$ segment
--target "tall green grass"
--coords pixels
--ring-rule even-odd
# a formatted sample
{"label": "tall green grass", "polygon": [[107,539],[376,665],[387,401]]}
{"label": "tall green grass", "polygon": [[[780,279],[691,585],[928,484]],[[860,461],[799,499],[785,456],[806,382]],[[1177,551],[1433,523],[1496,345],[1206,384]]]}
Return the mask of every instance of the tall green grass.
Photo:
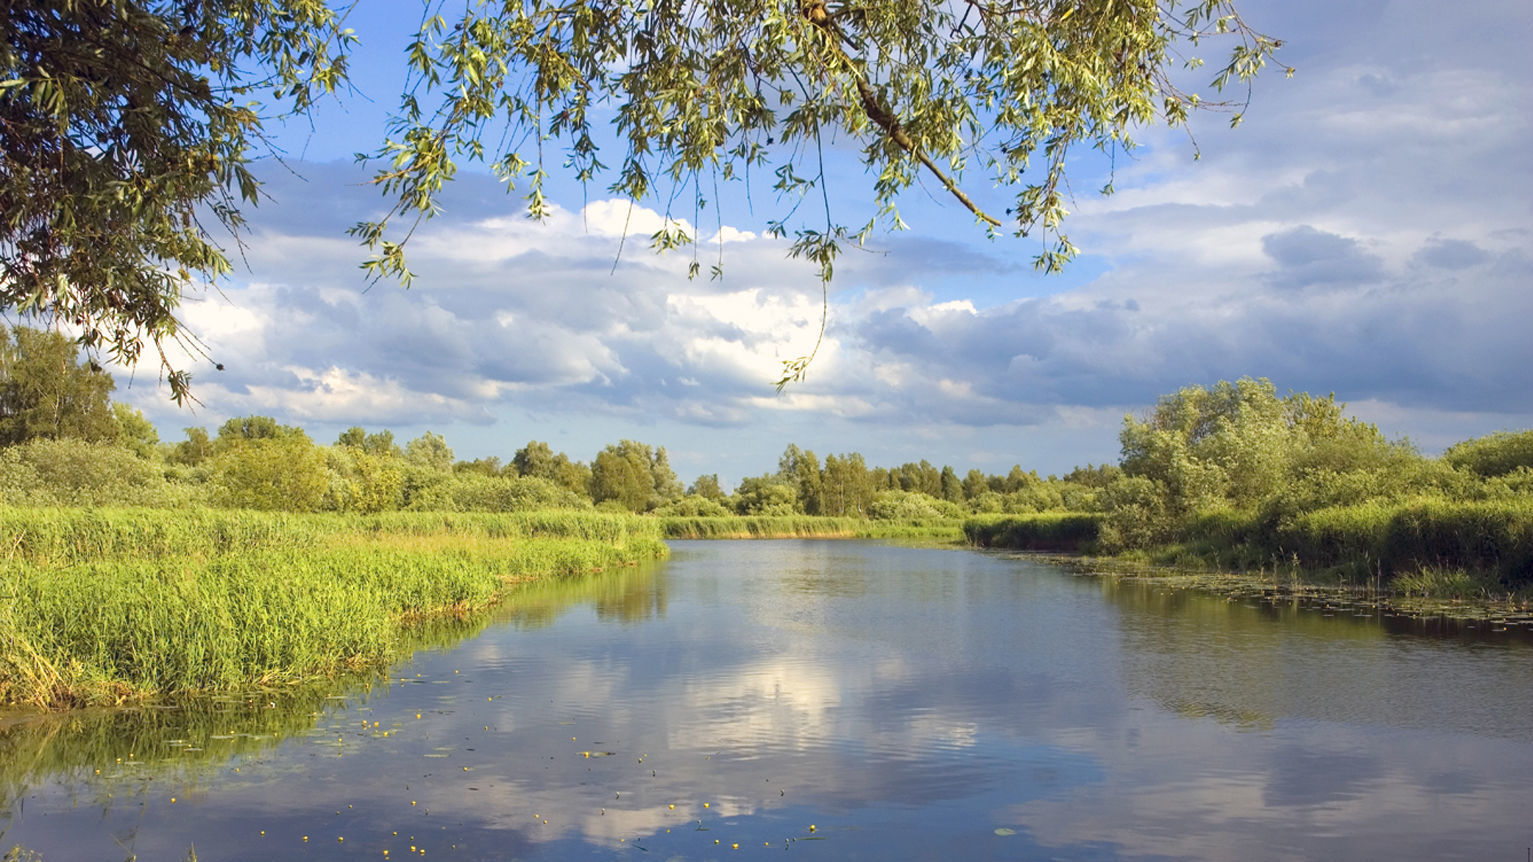
{"label": "tall green grass", "polygon": [[959,522],[917,523],[803,515],[778,516],[670,516],[658,520],[666,538],[682,539],[824,538],[914,538],[953,541],[961,539]]}
{"label": "tall green grass", "polygon": [[572,575],[664,556],[657,523],[650,519],[589,513],[316,515],[219,511],[65,510],[0,509],[0,701],[54,707],[113,702],[150,695],[280,683],[389,661],[400,646],[403,626],[426,616],[465,613],[497,602],[508,583],[529,578]]}
{"label": "tall green grass", "polygon": [[1093,513],[1047,512],[1024,515],[995,515],[979,516],[963,521],[963,532],[966,539],[975,546],[1029,550],[1088,552],[1100,536],[1101,516]]}
{"label": "tall green grass", "polygon": [[1279,526],[1273,540],[1279,551],[1295,556],[1304,566],[1337,568],[1366,577],[1377,573],[1389,577],[1431,569],[1459,569],[1495,574],[1504,586],[1515,588],[1533,584],[1533,499],[1470,501],[1422,499],[1392,504],[1375,503],[1323,509],[1302,514]]}

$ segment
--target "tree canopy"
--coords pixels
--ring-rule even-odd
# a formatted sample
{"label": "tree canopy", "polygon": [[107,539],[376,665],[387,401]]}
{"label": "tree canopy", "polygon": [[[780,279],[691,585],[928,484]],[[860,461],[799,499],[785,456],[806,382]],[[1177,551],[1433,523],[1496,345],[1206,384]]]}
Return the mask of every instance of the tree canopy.
{"label": "tree canopy", "polygon": [[[1203,63],[1185,53],[1209,38],[1224,37],[1227,60],[1210,71],[1211,90],[1251,80],[1281,43],[1248,26],[1229,0],[883,0],[859,4],[821,0],[528,0],[516,3],[470,2],[449,21],[444,4],[430,0],[407,56],[411,78],[373,159],[387,212],[352,229],[370,252],[369,272],[410,282],[404,245],[462,162],[481,162],[525,195],[530,216],[546,214],[545,179],[559,168],[637,202],[662,202],[668,221],[650,240],[660,250],[690,244],[681,212],[697,223],[721,185],[755,172],[768,178],[784,207],[765,226],[830,279],[838,252],[880,225],[899,229],[898,194],[924,178],[970,210],[986,231],[1046,234],[1036,265],[1055,270],[1076,252],[1060,228],[1066,212],[1066,157],[1076,146],[1129,150],[1133,128],[1158,120],[1178,126],[1198,107],[1242,111],[1244,96],[1229,102],[1184,88],[1179,69]],[[352,44],[345,0],[73,0],[67,3],[7,3],[0,31],[0,305],[75,327],[83,344],[132,364],[152,344],[177,400],[188,395],[189,377],[164,353],[165,342],[184,335],[174,315],[183,292],[230,271],[225,235],[238,242],[245,207],[260,193],[248,163],[263,154],[268,126],[344,85]],[[857,143],[872,181],[874,211],[847,218],[831,211],[822,143],[830,134]],[[964,190],[978,172],[1013,192],[1004,213],[985,212]],[[782,382],[798,378],[811,357],[787,362]]]}

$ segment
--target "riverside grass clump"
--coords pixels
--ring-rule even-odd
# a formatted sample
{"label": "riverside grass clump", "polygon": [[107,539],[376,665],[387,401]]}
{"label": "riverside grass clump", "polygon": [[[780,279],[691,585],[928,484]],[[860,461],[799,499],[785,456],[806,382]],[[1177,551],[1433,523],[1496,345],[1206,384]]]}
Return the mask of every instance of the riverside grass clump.
{"label": "riverside grass clump", "polygon": [[668,516],[659,520],[664,537],[674,539],[757,539],[780,538],[874,538],[917,539],[937,541],[960,541],[962,537],[959,522],[914,523],[873,520],[859,518],[800,515],[763,515],[759,516]]}
{"label": "riverside grass clump", "polygon": [[650,519],[589,513],[307,515],[237,511],[49,510],[0,508],[0,702],[60,708],[159,695],[275,684],[384,663],[396,655],[410,622],[443,614],[461,614],[495,603],[509,583],[541,577],[567,576],[664,556],[657,523]]}
{"label": "riverside grass clump", "polygon": [[1405,575],[1418,575],[1406,587],[1414,591],[1429,583],[1444,582],[1441,577],[1423,577],[1422,573],[1460,570],[1476,573],[1475,584],[1483,584],[1489,575],[1504,588],[1519,589],[1533,586],[1533,499],[1459,501],[1427,498],[1397,503],[1376,503],[1328,508],[1301,514],[1277,529],[1272,541],[1276,548],[1308,567],[1329,568],[1364,578],[1377,575],[1393,579]]}
{"label": "riverside grass clump", "polygon": [[1028,550],[1085,553],[1091,550],[1099,538],[1102,516],[1093,513],[1046,512],[1020,515],[989,515],[973,517],[964,521],[962,527],[964,536],[969,543],[977,546]]}

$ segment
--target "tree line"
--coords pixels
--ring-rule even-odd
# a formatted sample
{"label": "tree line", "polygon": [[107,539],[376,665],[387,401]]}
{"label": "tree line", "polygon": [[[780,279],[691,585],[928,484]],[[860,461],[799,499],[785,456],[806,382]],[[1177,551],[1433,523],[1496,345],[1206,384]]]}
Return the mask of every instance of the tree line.
{"label": "tree line", "polygon": [[956,518],[973,511],[1031,511],[1063,504],[1065,498],[1035,474],[1015,467],[1004,477],[971,470],[961,479],[951,466],[936,467],[924,460],[890,468],[869,468],[860,452],[825,456],[788,445],[775,472],[745,479],[730,493],[715,474],[704,474],[684,486],[671,466],[666,448],[628,439],[606,446],[588,462],[574,459],[541,441],[529,441],[506,460],[494,456],[460,461],[442,436],[430,431],[401,444],[390,429],[348,428],[330,445],[317,444],[304,429],[260,415],[232,418],[215,430],[188,426],[183,441],[161,442],[153,425],[131,406],[109,400],[116,383],[103,368],[79,357],[76,345],[59,333],[18,326],[0,334],[0,486],[12,504],[208,505],[265,510],[380,512],[392,510],[502,511],[554,507],[593,507],[640,513],[699,515],[768,515],[797,514],[914,519]]}
{"label": "tree line", "polygon": [[262,415],[231,419],[214,431],[187,427],[184,441],[163,442],[138,410],[110,401],[113,379],[60,334],[16,327],[0,339],[0,491],[11,504],[187,506],[356,512],[399,510],[490,511],[586,507],[679,516],[812,515],[934,522],[990,513],[1082,512],[1098,516],[1102,550],[1120,551],[1186,542],[1224,522],[1272,534],[1301,516],[1333,508],[1418,499],[1533,502],[1533,431],[1503,432],[1459,443],[1437,458],[1424,456],[1407,440],[1388,440],[1376,426],[1348,416],[1334,396],[1279,395],[1271,381],[1248,379],[1186,388],[1164,397],[1145,416],[1124,418],[1120,463],[1079,467],[1060,477],[1016,467],[1001,475],[921,461],[873,468],[859,452],[823,455],[788,444],[773,471],[742,479],[731,492],[713,473],[684,485],[673,471],[666,448],[626,439],[605,447],[589,461],[576,460],[545,442],[530,441],[511,456],[458,460],[443,436],[430,432],[400,444],[390,430],[347,429],[331,445],[316,444],[304,430]]}

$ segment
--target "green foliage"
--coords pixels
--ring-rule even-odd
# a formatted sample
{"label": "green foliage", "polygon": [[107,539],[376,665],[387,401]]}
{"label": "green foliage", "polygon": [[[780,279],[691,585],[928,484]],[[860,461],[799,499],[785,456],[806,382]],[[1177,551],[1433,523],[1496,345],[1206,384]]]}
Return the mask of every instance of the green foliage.
{"label": "green foliage", "polygon": [[213,455],[215,450],[206,430],[200,427],[189,427],[184,429],[187,439],[176,444],[167,454],[167,462],[195,467],[201,464]]}
{"label": "green foliage", "polygon": [[1167,493],[1162,485],[1144,476],[1122,476],[1100,492],[1099,498],[1105,515],[1100,531],[1101,546],[1105,551],[1113,552],[1161,544],[1171,540],[1179,524],[1178,520],[1167,508]]}
{"label": "green foliage", "polygon": [[554,508],[568,509],[587,508],[590,504],[586,499],[545,479],[513,476],[487,476],[474,472],[444,473],[416,465],[406,470],[404,496],[406,508],[413,511],[469,512],[512,512]]}
{"label": "green foliage", "polygon": [[354,426],[341,433],[337,441],[337,446],[361,450],[369,455],[402,457],[403,453],[395,444],[393,432],[387,429],[376,433],[369,433],[359,426]]}
{"label": "green foliage", "polygon": [[180,507],[202,503],[202,493],[199,488],[169,483],[156,465],[117,445],[68,439],[61,440],[35,439],[29,442],[0,449],[0,498],[12,505],[39,506],[123,506]]}
{"label": "green foliage", "polygon": [[974,517],[964,521],[962,527],[966,540],[975,546],[1029,550],[1086,552],[1092,549],[1098,540],[1102,527],[1102,516],[1088,513],[1052,512],[1024,516]]}
{"label": "green foliage", "polygon": [[823,498],[822,515],[834,517],[867,517],[870,511],[875,491],[874,483],[861,454],[855,452],[845,455],[827,455],[824,462],[822,489]]}
{"label": "green foliage", "polygon": [[[1130,127],[1158,118],[1177,126],[1195,108],[1235,105],[1198,97],[1173,84],[1172,69],[1183,62],[1174,42],[1226,36],[1236,41],[1229,61],[1212,79],[1213,90],[1253,77],[1280,43],[1249,29],[1225,0],[1164,5],[1086,0],[1061,14],[992,1],[963,6],[904,0],[873,5],[736,3],[677,9],[623,0],[599,5],[472,4],[454,21],[429,16],[408,51],[412,78],[385,145],[372,155],[387,162],[375,181],[394,202],[389,214],[353,229],[376,253],[372,270],[408,277],[401,241],[388,239],[392,217],[427,218],[460,159],[488,161],[509,184],[526,178],[529,215],[539,219],[547,213],[545,147],[565,152],[568,168],[582,183],[603,175],[592,108],[613,106],[622,150],[610,189],[633,200],[674,199],[685,190],[703,207],[700,173],[731,179],[755,169],[778,176],[777,192],[792,202],[825,182],[817,144],[823,136],[845,137],[860,147],[874,179],[875,218],[900,227],[895,198],[926,173],[992,229],[1007,225],[977,207],[959,186],[969,162],[1017,192],[1008,226],[1021,235],[1037,228],[1057,235],[1036,262],[1044,269],[1056,269],[1075,250],[1057,230],[1066,213],[1061,189],[1072,144],[1131,149]],[[842,242],[863,237],[827,216],[825,225],[800,228],[769,219],[769,232],[796,235],[791,254],[814,261],[828,281]],[[536,151],[487,152],[480,139],[486,129],[505,126],[507,141],[539,140]],[[670,219],[651,241],[662,250],[694,241]]]}
{"label": "green foliage", "polygon": [[[92,362],[80,363],[77,346],[59,333],[18,326],[6,331],[0,328],[0,445],[10,445],[38,438],[51,439],[73,438],[94,441],[115,440],[120,430],[107,398],[115,385],[111,377]],[[0,268],[0,293],[5,289],[6,277]]]}
{"label": "green foliage", "polygon": [[625,439],[617,444],[604,447],[591,466],[591,497],[595,503],[613,502],[630,512],[650,511],[683,495],[681,486],[669,464],[665,448],[653,450],[649,445]]}
{"label": "green foliage", "polygon": [[664,536],[675,539],[823,538],[889,538],[954,541],[962,538],[955,524],[913,525],[853,518],[800,515],[781,516],[667,517],[660,520]]}
{"label": "green foliage", "polygon": [[146,459],[155,459],[159,453],[159,441],[158,432],[140,411],[122,403],[114,403],[111,408],[117,425],[117,442],[139,457]]}
{"label": "green foliage", "polygon": [[300,427],[280,425],[274,418],[267,416],[251,415],[251,416],[231,418],[220,427],[217,436],[212,443],[214,453],[222,453],[238,447],[249,441],[300,438],[306,442],[310,442],[306,433]]}
{"label": "green foliage", "polygon": [[1302,514],[1279,528],[1276,538],[1277,546],[1306,566],[1339,568],[1361,577],[1379,574],[1389,577],[1426,568],[1459,568],[1497,573],[1506,587],[1518,587],[1533,583],[1533,500],[1469,502],[1427,498],[1413,501],[1332,507]]}
{"label": "green foliage", "polygon": [[[224,0],[196,3],[148,3],[113,0],[76,0],[66,3],[8,3],[0,32],[0,214],[0,306],[76,324],[87,347],[103,346],[126,364],[136,361],[147,341],[164,360],[163,344],[177,336],[176,306],[197,275],[214,280],[231,269],[225,254],[206,230],[239,231],[243,224],[238,204],[257,200],[257,183],[245,167],[268,119],[308,108],[313,98],[344,81],[344,52],[352,39],[335,10],[323,0]],[[188,378],[182,371],[166,368],[177,401],[187,394]]]}
{"label": "green foliage", "polygon": [[218,445],[222,447],[209,463],[214,502],[223,507],[275,511],[313,512],[319,509],[330,487],[324,454],[301,432],[243,438],[220,433]]}
{"label": "green foliage", "polygon": [[721,504],[726,500],[726,496],[721,488],[718,475],[714,473],[701,475],[697,478],[687,491],[688,496],[698,496]]}
{"label": "green foliage", "polygon": [[351,516],[200,512],[37,510],[0,507],[0,534],[15,537],[0,567],[10,591],[0,609],[0,701],[63,707],[145,694],[246,687],[387,662],[399,648],[406,623],[423,615],[460,612],[497,601],[508,578],[575,574],[664,555],[656,521],[551,512],[528,516]]}
{"label": "green foliage", "polygon": [[415,465],[439,472],[451,472],[454,465],[454,453],[441,435],[427,430],[423,435],[408,442],[404,450],[405,459]]}
{"label": "green foliage", "polygon": [[739,515],[776,517],[804,514],[799,500],[797,486],[775,474],[769,474],[758,477],[745,477],[740,483],[734,496],[735,509]]}
{"label": "green foliage", "polygon": [[693,494],[689,494],[655,510],[654,514],[663,517],[705,517],[710,518],[727,516],[733,513],[731,509],[715,498]]}
{"label": "green foliage", "polygon": [[1222,381],[1209,388],[1191,386],[1161,398],[1152,414],[1142,421],[1126,417],[1121,435],[1123,476],[1097,492],[1097,503],[1109,516],[1104,531],[1104,546],[1125,548],[1144,547],[1174,540],[1199,512],[1228,508],[1247,512],[1264,509],[1271,520],[1321,504],[1327,498],[1350,497],[1352,503],[1367,498],[1362,489],[1372,486],[1380,496],[1452,483],[1451,477],[1439,475],[1407,444],[1389,444],[1372,425],[1348,418],[1333,396],[1321,399],[1303,393],[1279,397],[1270,381],[1244,378],[1233,383]]}
{"label": "green foliage", "polygon": [[958,521],[968,513],[961,506],[920,492],[910,492],[895,490],[886,490],[876,493],[869,509],[869,516],[877,520],[894,521],[916,525]]}
{"label": "green foliage", "polygon": [[1498,477],[1520,470],[1533,470],[1533,429],[1517,432],[1498,432],[1482,437],[1464,441],[1448,448],[1443,455],[1443,460],[1454,467],[1469,471],[1483,477]]}
{"label": "green foliage", "polygon": [[822,470],[818,457],[811,451],[804,451],[795,444],[790,444],[779,459],[776,479],[793,490],[793,504],[798,512],[813,515],[823,514],[825,506]]}
{"label": "green foliage", "polygon": [[321,507],[326,511],[364,513],[369,514],[400,509],[403,503],[404,475],[399,459],[391,455],[374,455],[360,446],[338,445],[323,451],[329,482]]}

